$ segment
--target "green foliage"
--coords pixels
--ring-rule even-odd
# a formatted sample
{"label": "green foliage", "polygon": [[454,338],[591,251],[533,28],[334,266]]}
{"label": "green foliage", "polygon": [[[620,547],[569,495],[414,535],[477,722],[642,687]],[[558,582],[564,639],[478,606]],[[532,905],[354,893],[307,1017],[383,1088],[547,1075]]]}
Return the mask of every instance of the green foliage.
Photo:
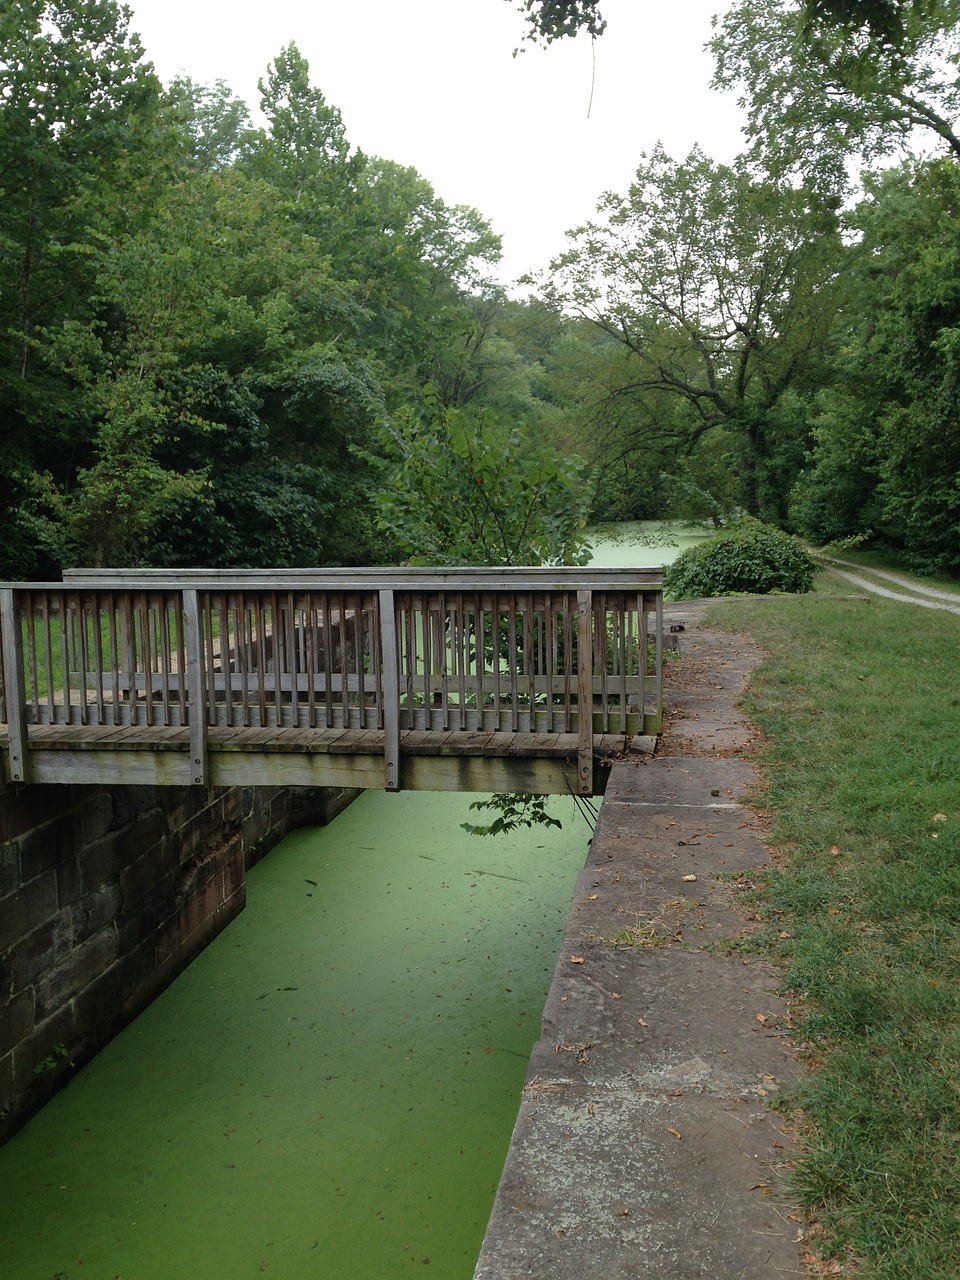
{"label": "green foliage", "polygon": [[846,281],[848,329],[834,362],[836,385],[824,387],[812,403],[812,450],[791,497],[791,518],[806,535],[819,542],[870,531],[876,543],[893,548],[918,569],[948,573],[960,570],[960,447],[955,426],[960,351],[955,339],[960,323],[960,179],[953,161],[911,163],[868,181],[868,195],[852,217],[862,238],[850,251]]}
{"label": "green foliage", "polygon": [[77,454],[77,426],[84,410],[72,385],[44,363],[45,329],[69,318],[85,325],[96,317],[99,291],[90,241],[108,226],[116,234],[137,226],[165,178],[174,152],[161,120],[159,85],[127,25],[128,12],[112,0],[26,0],[0,7],[0,333],[0,564],[9,572],[34,572],[38,558],[31,529],[22,519],[31,490],[30,471],[63,474],[66,459]]}
{"label": "green foliage", "polygon": [[584,534],[590,490],[579,459],[566,457],[527,436],[521,426],[504,424],[489,411],[444,409],[431,387],[426,387],[421,412],[405,410],[378,431],[379,453],[363,453],[380,474],[376,495],[380,525],[411,562],[424,564],[521,565],[585,563],[588,557]]}
{"label": "green foliage", "polygon": [[529,26],[527,38],[532,41],[541,41],[546,44],[565,37],[574,37],[581,31],[585,31],[594,38],[602,34],[607,24],[600,12],[600,0],[522,0],[518,7],[526,13]]}
{"label": "green foliage", "polygon": [[517,355],[476,322],[480,300],[495,313],[500,298],[487,279],[500,244],[476,210],[445,205],[415,171],[352,151],[339,113],[310,82],[308,65],[293,45],[281,50],[261,84],[266,127],[250,129],[247,109],[222,82],[208,88],[180,78],[163,92],[113,0],[35,0],[0,12],[0,388],[0,575],[39,576],[66,563],[281,564],[356,563],[395,555],[393,546],[373,528],[370,467],[358,454],[375,419],[415,401],[427,377],[450,374],[464,399],[490,393]]}
{"label": "green foliage", "polygon": [[235,97],[228,85],[221,79],[211,86],[194,83],[189,77],[178,76],[169,84],[166,94],[168,109],[182,138],[184,153],[183,162],[185,169],[203,172],[225,172],[239,156],[250,125],[249,110],[243,101]]}
{"label": "green foliage", "polygon": [[865,406],[853,380],[822,391],[811,404],[812,447],[789,496],[789,517],[791,526],[818,545],[877,527],[880,517],[876,495],[879,461],[874,408]]}
{"label": "green foliage", "polygon": [[[754,158],[771,174],[790,174],[819,187],[826,197],[850,189],[851,159],[869,162],[889,156],[896,148],[908,146],[914,130],[924,130],[927,139],[960,156],[960,142],[952,127],[960,112],[960,90],[955,63],[960,49],[960,4],[955,0],[934,4],[924,0],[910,6],[885,4],[882,0],[834,0],[830,3],[799,3],[795,0],[737,0],[718,21],[711,47],[716,61],[715,85],[741,93],[748,109],[748,131]],[[881,7],[892,21],[875,20]]]}
{"label": "green foliage", "polygon": [[547,826],[562,829],[562,823],[546,811],[547,798],[541,795],[494,793],[488,798],[472,802],[468,808],[472,810],[493,810],[499,814],[489,825],[461,823],[461,828],[471,834],[484,836],[489,835],[503,834],[522,827]]}
{"label": "green foliage", "polygon": [[777,529],[754,520],[746,520],[732,528],[722,530],[696,546],[687,549],[664,571],[664,588],[675,598],[692,598],[742,594],[805,593],[811,589],[816,568],[810,556],[796,539]]}
{"label": "green foliage", "polygon": [[832,27],[849,36],[866,31],[883,47],[901,47],[908,38],[911,19],[925,18],[933,12],[940,0],[804,0],[803,11],[804,20],[803,31],[808,39],[814,39],[821,32]]}
{"label": "green foliage", "polygon": [[62,1044],[56,1044],[48,1055],[33,1068],[33,1076],[40,1077],[54,1073],[62,1062],[69,1057],[69,1050]]}
{"label": "green foliage", "polygon": [[594,325],[622,358],[608,358],[606,408],[647,426],[646,440],[669,439],[674,459],[669,468],[700,490],[700,516],[710,467],[700,468],[694,458],[712,431],[723,430],[733,444],[722,477],[714,473],[708,503],[718,513],[728,509],[730,468],[741,477],[739,504],[752,514],[783,518],[781,496],[802,464],[807,430],[805,417],[785,397],[818,367],[834,315],[835,270],[841,249],[835,208],[807,187],[761,179],[746,161],[718,166],[697,148],[679,163],[658,147],[641,164],[627,195],[607,193],[599,208],[601,218],[572,234],[573,246],[552,264],[543,294],[558,311],[573,312]]}

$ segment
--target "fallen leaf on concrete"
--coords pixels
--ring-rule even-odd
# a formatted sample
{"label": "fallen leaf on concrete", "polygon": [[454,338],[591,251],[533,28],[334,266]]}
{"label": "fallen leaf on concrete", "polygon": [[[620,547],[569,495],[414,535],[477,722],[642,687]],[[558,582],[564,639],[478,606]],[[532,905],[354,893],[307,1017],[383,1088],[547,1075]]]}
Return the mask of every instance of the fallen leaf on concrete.
{"label": "fallen leaf on concrete", "polygon": [[768,1020],[767,1016],[760,1013],[755,1014],[755,1020],[762,1025],[766,1024]]}
{"label": "fallen leaf on concrete", "polygon": [[584,957],[574,955],[570,957],[570,963],[575,964],[584,964]]}
{"label": "fallen leaf on concrete", "polygon": [[620,1000],[622,994],[614,991],[610,993],[612,999]]}
{"label": "fallen leaf on concrete", "polygon": [[588,900],[593,901],[597,900],[598,896],[595,892],[594,894],[588,895]]}
{"label": "fallen leaf on concrete", "polygon": [[645,1028],[649,1028],[649,1023],[640,1017],[638,1020],[638,1024]]}
{"label": "fallen leaf on concrete", "polygon": [[674,1136],[678,1141],[682,1141],[682,1137],[679,1131],[672,1127],[668,1127],[667,1132]]}

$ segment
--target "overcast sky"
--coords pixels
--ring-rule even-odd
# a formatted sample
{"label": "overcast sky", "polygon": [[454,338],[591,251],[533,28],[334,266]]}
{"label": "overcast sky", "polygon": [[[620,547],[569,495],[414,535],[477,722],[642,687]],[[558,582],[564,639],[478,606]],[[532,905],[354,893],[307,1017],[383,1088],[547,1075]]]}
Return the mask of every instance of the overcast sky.
{"label": "overcast sky", "polygon": [[696,142],[718,160],[730,160],[740,148],[740,114],[733,99],[710,91],[711,60],[702,48],[711,35],[710,15],[726,7],[727,0],[604,0],[609,29],[593,48],[587,37],[511,56],[523,37],[524,19],[513,4],[499,0],[201,0],[127,0],[148,55],[164,82],[181,72],[204,84],[223,79],[254,110],[258,104],[257,82],[278,50],[293,40],[310,63],[312,83],[341,111],[351,145],[417,169],[447,203],[476,206],[504,239],[503,280],[543,266],[564,244],[564,231],[589,217],[604,190],[625,191],[643,153],[661,140],[673,156],[684,156]]}

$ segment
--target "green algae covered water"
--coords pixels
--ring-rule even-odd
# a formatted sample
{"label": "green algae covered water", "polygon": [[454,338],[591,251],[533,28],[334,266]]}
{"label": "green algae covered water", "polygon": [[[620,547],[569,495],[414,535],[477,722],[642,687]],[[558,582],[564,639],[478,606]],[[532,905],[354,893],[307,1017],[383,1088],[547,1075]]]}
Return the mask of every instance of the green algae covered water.
{"label": "green algae covered water", "polygon": [[156,1001],[0,1152],[0,1274],[7,1280],[319,1280],[383,1280],[415,1274],[455,1280],[471,1278],[503,1164],[574,884],[585,857],[588,829],[569,801],[555,801],[564,831],[538,830],[493,839],[468,836],[458,825],[469,818],[469,795],[366,793],[328,828],[295,832],[249,873],[247,910]]}
{"label": "green algae covered water", "polygon": [[710,531],[699,527],[654,521],[602,523],[586,531],[591,549],[591,563],[597,566],[656,568],[672,563],[682,551],[702,541]]}

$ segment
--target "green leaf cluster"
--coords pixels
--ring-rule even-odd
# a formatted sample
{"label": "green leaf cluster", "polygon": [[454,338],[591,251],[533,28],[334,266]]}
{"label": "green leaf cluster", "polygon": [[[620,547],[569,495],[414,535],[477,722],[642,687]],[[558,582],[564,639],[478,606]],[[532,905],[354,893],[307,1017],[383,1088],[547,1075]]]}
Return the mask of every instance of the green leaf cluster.
{"label": "green leaf cluster", "polygon": [[489,824],[460,823],[461,828],[471,834],[480,836],[503,834],[521,828],[531,828],[535,826],[546,826],[562,829],[562,822],[546,811],[547,798],[539,795],[504,793],[494,793],[488,798],[472,802],[468,808],[472,810],[492,810],[499,815]]}
{"label": "green leaf cluster", "polygon": [[481,565],[579,564],[588,560],[585,530],[590,504],[590,487],[583,463],[535,439],[519,424],[505,421],[489,409],[446,408],[428,384],[419,409],[408,408],[380,424],[377,434],[378,451],[363,454],[380,475],[375,495],[379,525],[410,563]]}
{"label": "green leaf cluster", "polygon": [[279,51],[261,82],[263,127],[251,128],[248,109],[221,83],[202,87],[182,78],[163,90],[116,0],[33,0],[0,13],[0,520],[0,575],[43,576],[69,564],[350,564],[392,555],[394,548],[374,526],[374,471],[361,456],[377,420],[417,403],[423,382],[435,378],[453,402],[491,394],[522,362],[498,331],[502,296],[489,280],[500,242],[476,210],[446,204],[414,170],[351,149],[340,113],[311,82],[307,63],[293,44]]}
{"label": "green leaf cluster", "polygon": [[777,529],[754,520],[746,521],[717,533],[695,547],[687,548],[664,572],[664,589],[675,598],[713,597],[738,594],[805,593],[811,589],[815,573],[815,566],[810,556],[797,539]]}

